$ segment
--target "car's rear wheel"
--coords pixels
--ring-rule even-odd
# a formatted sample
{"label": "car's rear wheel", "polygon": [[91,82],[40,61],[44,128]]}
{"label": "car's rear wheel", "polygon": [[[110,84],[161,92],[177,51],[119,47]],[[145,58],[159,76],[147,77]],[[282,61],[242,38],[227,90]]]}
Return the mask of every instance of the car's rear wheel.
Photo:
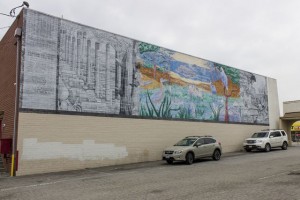
{"label": "car's rear wheel", "polygon": [[173,164],[173,160],[171,159],[169,159],[165,161],[169,164]]}
{"label": "car's rear wheel", "polygon": [[287,150],[288,146],[287,142],[286,141],[284,142],[283,143],[281,148],[284,150]]}
{"label": "car's rear wheel", "polygon": [[269,152],[271,149],[270,143],[269,145],[268,142],[265,146],[265,152]]}
{"label": "car's rear wheel", "polygon": [[220,160],[221,156],[221,154],[220,150],[215,150],[212,157],[214,161],[215,160],[217,160],[215,161]]}
{"label": "car's rear wheel", "polygon": [[187,153],[186,158],[186,164],[191,165],[193,163],[194,159],[194,157],[192,153]]}

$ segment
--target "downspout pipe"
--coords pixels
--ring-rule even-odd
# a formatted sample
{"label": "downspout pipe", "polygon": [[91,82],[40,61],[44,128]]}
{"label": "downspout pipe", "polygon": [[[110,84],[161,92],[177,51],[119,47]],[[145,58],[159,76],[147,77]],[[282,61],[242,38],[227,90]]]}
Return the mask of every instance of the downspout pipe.
{"label": "downspout pipe", "polygon": [[16,166],[17,138],[18,125],[19,107],[19,79],[20,73],[19,75],[20,69],[20,47],[21,43],[22,29],[20,28],[16,28],[14,36],[17,40],[16,46],[17,44],[16,61],[16,71],[15,90],[15,100],[14,119],[14,127],[13,131],[12,148],[11,167],[11,171],[10,176],[16,176]]}

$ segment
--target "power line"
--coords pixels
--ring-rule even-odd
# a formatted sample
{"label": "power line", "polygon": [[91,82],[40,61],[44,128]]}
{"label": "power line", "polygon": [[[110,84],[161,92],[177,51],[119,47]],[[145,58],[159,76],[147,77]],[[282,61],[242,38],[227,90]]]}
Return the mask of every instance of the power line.
{"label": "power line", "polygon": [[3,13],[0,13],[2,15],[8,16],[11,17],[16,17],[14,16]]}
{"label": "power line", "polygon": [[10,27],[11,26],[8,26],[4,27],[0,27],[0,29],[5,29]]}

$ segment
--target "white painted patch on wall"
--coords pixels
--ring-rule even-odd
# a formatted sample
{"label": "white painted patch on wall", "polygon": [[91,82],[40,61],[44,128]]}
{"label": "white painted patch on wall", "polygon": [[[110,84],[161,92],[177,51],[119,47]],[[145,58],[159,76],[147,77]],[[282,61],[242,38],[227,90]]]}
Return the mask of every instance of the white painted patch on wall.
{"label": "white painted patch on wall", "polygon": [[96,144],[94,140],[83,140],[83,144],[65,144],[61,142],[38,142],[37,138],[28,138],[23,140],[23,150],[21,160],[34,160],[57,159],[62,159],[60,158],[83,161],[88,160],[102,160],[107,159],[114,160],[123,158],[128,156],[128,153],[126,147],[117,147],[113,144]]}

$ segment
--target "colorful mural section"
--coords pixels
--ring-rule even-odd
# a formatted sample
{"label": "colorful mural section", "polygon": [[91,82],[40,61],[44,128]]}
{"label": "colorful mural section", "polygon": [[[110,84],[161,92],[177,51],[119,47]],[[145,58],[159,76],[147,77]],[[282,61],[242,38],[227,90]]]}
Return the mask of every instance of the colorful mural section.
{"label": "colorful mural section", "polygon": [[261,76],[216,63],[191,56],[103,31],[39,13],[31,10],[26,10],[24,42],[22,48],[22,68],[21,107],[25,109],[40,109],[81,113],[97,113],[148,118],[191,120],[259,124],[268,124],[268,102],[266,77]]}
{"label": "colorful mural section", "polygon": [[149,117],[203,120],[225,122],[257,123],[268,124],[268,108],[267,87],[266,78],[261,76],[209,61],[197,58],[141,42],[139,45],[139,51],[138,58],[140,59],[137,65],[139,75],[140,115]]}

